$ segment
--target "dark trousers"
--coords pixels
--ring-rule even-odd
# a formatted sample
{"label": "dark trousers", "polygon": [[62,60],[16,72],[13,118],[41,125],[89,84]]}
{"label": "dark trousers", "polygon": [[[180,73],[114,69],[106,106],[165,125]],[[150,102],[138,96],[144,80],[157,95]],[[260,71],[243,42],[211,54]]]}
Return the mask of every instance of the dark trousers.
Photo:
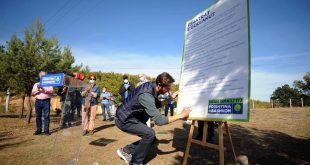
{"label": "dark trousers", "polygon": [[62,127],[63,126],[67,124],[71,124],[72,118],[72,102],[67,100],[65,101],[63,101],[62,104],[62,118],[61,116],[62,120],[61,118]]}
{"label": "dark trousers", "polygon": [[156,138],[155,137],[155,131],[144,123],[137,121],[128,121],[127,123],[123,123],[119,122],[116,118],[115,122],[118,128],[125,132],[141,137],[142,139],[131,144],[125,146],[124,149],[125,152],[132,154],[132,156],[131,163],[140,164],[142,164],[145,158]]}
{"label": "dark trousers", "polygon": [[174,108],[174,104],[167,104],[165,107],[165,116],[169,115],[168,114],[169,109],[170,111],[170,115],[173,116],[174,111],[173,113]]}
{"label": "dark trousers", "polygon": [[42,131],[42,113],[43,111],[44,121],[44,132],[48,132],[49,131],[50,117],[50,99],[40,100],[36,99],[35,103],[36,121],[36,127],[37,131]]}
{"label": "dark trousers", "polygon": [[[208,121],[208,131],[207,129],[208,133],[208,137],[213,137],[214,135],[214,122],[212,121]],[[202,138],[203,133],[204,121],[198,121],[198,136],[201,136]]]}

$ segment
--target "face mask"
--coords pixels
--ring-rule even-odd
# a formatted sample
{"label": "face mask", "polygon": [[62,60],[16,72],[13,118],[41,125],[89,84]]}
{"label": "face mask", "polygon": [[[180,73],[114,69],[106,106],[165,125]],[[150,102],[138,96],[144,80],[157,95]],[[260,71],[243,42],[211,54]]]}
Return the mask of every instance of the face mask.
{"label": "face mask", "polygon": [[106,92],[105,88],[104,90],[103,88],[102,92]]}
{"label": "face mask", "polygon": [[94,84],[95,82],[95,80],[89,80],[90,85],[91,84]]}
{"label": "face mask", "polygon": [[128,79],[125,79],[124,82],[125,83],[127,84],[128,83]]}
{"label": "face mask", "polygon": [[140,82],[144,82],[145,80],[145,78],[143,77],[141,77],[139,78]]}

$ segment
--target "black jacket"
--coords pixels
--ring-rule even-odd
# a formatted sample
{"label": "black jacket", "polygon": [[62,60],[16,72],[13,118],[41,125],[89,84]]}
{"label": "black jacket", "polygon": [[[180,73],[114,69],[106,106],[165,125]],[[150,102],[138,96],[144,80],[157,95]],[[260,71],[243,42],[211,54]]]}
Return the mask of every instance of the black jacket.
{"label": "black jacket", "polygon": [[128,91],[128,95],[133,91],[134,91],[135,88],[134,85],[129,82],[129,86],[127,90],[125,89],[124,84],[124,83],[120,86],[119,91],[120,96],[121,94],[121,98],[120,102],[123,102],[125,99],[125,92]]}

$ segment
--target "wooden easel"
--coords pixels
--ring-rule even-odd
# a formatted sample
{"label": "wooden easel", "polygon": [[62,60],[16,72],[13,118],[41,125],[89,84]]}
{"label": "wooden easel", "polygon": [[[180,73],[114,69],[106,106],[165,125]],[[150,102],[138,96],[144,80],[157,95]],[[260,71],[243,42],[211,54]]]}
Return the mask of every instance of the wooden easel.
{"label": "wooden easel", "polygon": [[204,124],[202,141],[198,140],[192,138],[196,120],[193,120],[191,125],[188,139],[186,149],[184,156],[184,158],[183,165],[186,165],[188,160],[191,143],[195,143],[206,147],[212,148],[220,151],[219,152],[220,165],[224,165],[224,152],[223,133],[223,123],[225,126],[226,132],[230,142],[234,158],[236,165],[237,163],[237,161],[235,152],[234,147],[232,141],[231,135],[228,126],[227,121],[216,121],[219,122],[218,130],[219,138],[219,143],[218,145],[206,142],[207,135],[208,121],[204,121]]}

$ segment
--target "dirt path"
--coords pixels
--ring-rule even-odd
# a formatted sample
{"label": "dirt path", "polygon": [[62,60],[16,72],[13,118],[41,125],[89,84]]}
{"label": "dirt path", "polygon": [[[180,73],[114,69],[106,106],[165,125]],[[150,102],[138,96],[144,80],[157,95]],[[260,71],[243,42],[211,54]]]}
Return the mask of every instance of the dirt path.
{"label": "dirt path", "polygon": [[[119,131],[113,122],[105,121],[101,121],[102,117],[98,115],[95,124],[96,130],[95,134],[91,136],[81,137],[81,130],[78,122],[73,127],[59,131],[57,131],[59,121],[59,117],[51,117],[51,130],[52,134],[49,136],[33,136],[32,134],[35,129],[35,122],[33,118],[31,125],[26,124],[24,120],[20,120],[13,115],[0,114],[0,164],[70,164],[74,164],[77,158],[80,165],[94,165],[97,163],[100,165],[119,165],[126,164],[124,161],[120,160],[116,153],[117,149],[127,144],[138,140],[139,138]],[[270,164],[310,164],[310,108],[306,109],[256,109],[251,111],[251,118],[249,123],[230,123],[231,132],[237,155],[247,155],[249,159],[250,164],[259,164],[263,165]],[[158,142],[157,147],[154,146],[148,155],[146,163],[150,165],[177,165],[182,163],[183,158],[183,154],[185,150],[189,127],[184,121],[178,121],[170,125],[162,126],[154,126]],[[210,149],[206,149],[196,145],[192,145],[188,164],[198,165],[209,164],[218,164],[218,153],[214,150]],[[233,162],[230,148],[225,137],[225,146],[227,146],[225,153],[225,161],[229,164]]]}

